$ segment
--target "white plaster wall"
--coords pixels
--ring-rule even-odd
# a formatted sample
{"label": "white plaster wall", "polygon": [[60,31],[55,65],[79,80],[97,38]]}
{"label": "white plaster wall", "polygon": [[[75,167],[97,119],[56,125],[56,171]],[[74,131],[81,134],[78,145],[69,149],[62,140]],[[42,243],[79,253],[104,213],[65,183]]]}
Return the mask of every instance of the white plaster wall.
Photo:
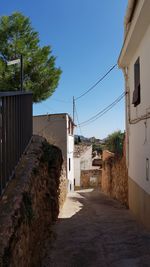
{"label": "white plaster wall", "polygon": [[76,158],[74,158],[74,172],[75,184],[76,186],[80,186],[81,170],[90,170],[92,167],[92,146],[88,147],[85,151],[80,157]]}
{"label": "white plaster wall", "polygon": [[[130,91],[130,100],[131,116],[131,120],[138,118],[145,114],[149,111],[150,113],[150,26],[149,26],[142,40],[134,54],[130,62],[128,76],[128,80]],[[149,181],[146,180],[146,158],[148,158],[150,163],[150,119],[146,119],[148,120],[143,120],[135,124],[130,124],[129,127],[129,176],[141,187],[148,193],[150,194],[150,170],[149,173]],[[140,57],[140,70],[141,92],[141,102],[136,108],[132,103],[132,99],[134,88],[134,65],[138,57]]]}
{"label": "white plaster wall", "polygon": [[81,161],[81,167],[80,165],[81,170],[90,170],[92,167],[92,146],[91,146],[81,155],[81,159],[80,163]]}
{"label": "white plaster wall", "polygon": [[80,165],[80,157],[78,158],[74,158],[74,172],[75,184],[76,186],[80,186],[80,178],[81,174]]}
{"label": "white plaster wall", "polygon": [[[68,191],[73,191],[74,189],[74,160],[73,156],[74,150],[74,136],[70,135],[68,135],[67,144],[67,162],[68,162],[67,166],[68,180],[69,180],[68,183]],[[71,167],[69,171],[69,157],[70,159],[70,167]]]}

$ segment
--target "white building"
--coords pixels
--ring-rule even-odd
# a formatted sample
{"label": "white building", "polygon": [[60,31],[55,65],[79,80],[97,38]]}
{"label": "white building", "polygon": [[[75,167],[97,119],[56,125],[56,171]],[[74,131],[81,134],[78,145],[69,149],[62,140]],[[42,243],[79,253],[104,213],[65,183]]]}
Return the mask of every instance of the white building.
{"label": "white building", "polygon": [[127,94],[126,97],[126,128],[127,136],[126,140],[127,162],[129,181],[129,207],[144,224],[150,228],[150,0],[129,0],[125,20],[125,34],[124,41],[118,62],[119,66],[123,70],[124,74]]}
{"label": "white building", "polygon": [[45,137],[49,143],[55,145],[61,149],[65,166],[66,167],[66,171],[68,182],[68,191],[70,191],[74,190],[74,163],[73,159],[74,145],[74,124],[71,118],[68,114],[64,113],[65,114],[54,114],[44,115],[34,116],[33,119],[33,134],[39,135]]}
{"label": "white building", "polygon": [[84,170],[88,170],[92,169],[92,146],[82,145],[83,144],[79,145],[75,145],[74,158],[74,170],[75,186],[80,187],[81,183],[80,185],[81,171]]}

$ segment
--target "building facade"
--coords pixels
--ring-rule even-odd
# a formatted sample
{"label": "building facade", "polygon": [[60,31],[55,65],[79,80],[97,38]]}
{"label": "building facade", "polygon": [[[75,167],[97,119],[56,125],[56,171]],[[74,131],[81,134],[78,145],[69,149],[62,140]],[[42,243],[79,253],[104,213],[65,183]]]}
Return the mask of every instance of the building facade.
{"label": "building facade", "polygon": [[82,145],[82,144],[80,145],[75,145],[74,158],[74,170],[75,186],[80,187],[81,185],[81,171],[84,170],[90,170],[92,167],[92,146]]}
{"label": "building facade", "polygon": [[74,190],[74,163],[73,159],[74,145],[74,124],[71,118],[68,114],[64,113],[65,114],[54,114],[44,115],[34,116],[33,119],[33,134],[39,135],[45,137],[49,143],[55,145],[61,149],[63,157],[64,165],[65,165],[68,182],[68,192]]}
{"label": "building facade", "polygon": [[126,153],[129,181],[129,207],[134,213],[146,226],[150,228],[150,87],[150,76],[149,72],[150,68],[150,0],[129,0],[125,20],[125,33],[123,46],[119,57],[118,64],[123,71],[125,79],[126,95]]}

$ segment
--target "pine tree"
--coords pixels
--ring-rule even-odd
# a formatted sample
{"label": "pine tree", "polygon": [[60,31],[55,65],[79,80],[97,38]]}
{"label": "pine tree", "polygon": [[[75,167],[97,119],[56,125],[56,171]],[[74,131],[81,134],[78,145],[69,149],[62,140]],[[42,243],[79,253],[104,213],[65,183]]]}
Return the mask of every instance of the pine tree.
{"label": "pine tree", "polygon": [[39,43],[39,34],[32,28],[31,23],[29,18],[20,13],[16,12],[9,16],[2,16],[0,19],[0,91],[16,91],[20,90],[20,65],[15,65],[7,66],[7,61],[20,58],[20,54],[23,56],[24,78],[24,90],[33,92],[33,102],[39,102],[48,98],[55,90],[58,85],[61,73],[61,69],[55,67],[55,58],[52,54],[51,47],[47,46],[41,47]]}

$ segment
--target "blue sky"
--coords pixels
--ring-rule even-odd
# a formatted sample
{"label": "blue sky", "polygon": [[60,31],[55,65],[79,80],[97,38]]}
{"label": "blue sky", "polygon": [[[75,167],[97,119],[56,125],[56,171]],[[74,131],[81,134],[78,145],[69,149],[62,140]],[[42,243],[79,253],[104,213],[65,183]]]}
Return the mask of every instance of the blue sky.
{"label": "blue sky", "polygon": [[[1,6],[0,15],[8,15],[15,11],[19,11],[30,18],[33,26],[39,33],[41,45],[51,45],[53,53],[56,57],[56,65],[61,67],[63,72],[58,87],[52,97],[40,104],[34,105],[33,110],[34,114],[61,113],[68,113],[72,116],[72,100],[73,96],[78,97],[98,80],[112,66],[116,63],[118,58],[123,41],[123,24],[125,12],[127,4],[127,0],[107,0],[103,1],[99,0],[34,0],[30,1],[24,0],[1,0]],[[87,95],[76,102],[76,107],[80,123],[86,120],[111,103],[124,91],[124,81],[122,72],[116,67],[106,79]],[[124,125],[125,121],[124,116],[124,99],[119,104],[101,118],[81,129],[77,128],[76,133],[89,137],[94,136],[102,139],[112,132],[119,129],[124,130]]]}

